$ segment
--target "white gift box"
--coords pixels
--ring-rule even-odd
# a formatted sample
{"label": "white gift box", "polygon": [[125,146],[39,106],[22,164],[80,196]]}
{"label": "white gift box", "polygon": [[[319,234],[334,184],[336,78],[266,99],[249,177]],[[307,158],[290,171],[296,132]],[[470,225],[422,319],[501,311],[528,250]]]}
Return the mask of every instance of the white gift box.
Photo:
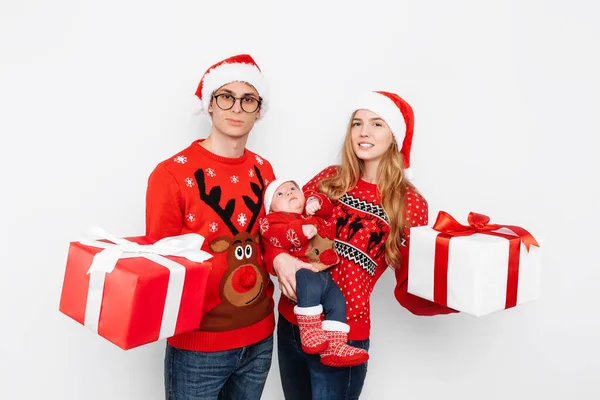
{"label": "white gift box", "polygon": [[[445,302],[435,301],[450,308],[476,316],[482,316],[507,308],[507,292],[509,269],[509,240],[489,233],[474,233],[467,236],[456,236],[449,239],[446,295]],[[435,288],[436,241],[440,232],[428,226],[410,228],[410,237],[408,283],[408,292],[431,301],[439,300],[440,292],[434,297],[434,290],[439,289],[443,295],[444,287]],[[533,244],[528,248],[519,240],[520,251],[518,266],[518,280],[512,283],[517,284],[516,293],[516,305],[539,299],[541,286],[541,248]],[[513,232],[507,229],[494,230],[517,238]],[[443,276],[438,282],[444,282]]]}

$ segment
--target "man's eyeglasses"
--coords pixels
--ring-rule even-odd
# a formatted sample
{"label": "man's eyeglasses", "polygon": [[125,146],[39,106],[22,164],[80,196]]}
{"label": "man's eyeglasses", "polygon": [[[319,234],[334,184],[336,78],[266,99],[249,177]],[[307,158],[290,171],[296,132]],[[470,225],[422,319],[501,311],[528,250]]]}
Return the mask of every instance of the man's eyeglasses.
{"label": "man's eyeglasses", "polygon": [[232,108],[237,100],[240,100],[240,105],[243,111],[247,113],[252,113],[256,112],[262,103],[262,99],[257,99],[251,96],[235,97],[228,93],[223,93],[212,96],[215,100],[218,107],[223,110],[228,110]]}

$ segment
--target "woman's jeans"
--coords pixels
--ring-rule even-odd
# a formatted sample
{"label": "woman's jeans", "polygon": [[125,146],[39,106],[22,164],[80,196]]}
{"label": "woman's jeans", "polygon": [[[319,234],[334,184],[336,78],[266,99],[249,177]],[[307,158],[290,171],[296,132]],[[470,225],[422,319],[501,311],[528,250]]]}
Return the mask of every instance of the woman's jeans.
{"label": "woman's jeans", "polygon": [[273,345],[273,334],[269,337],[253,345],[231,350],[214,352],[198,352],[179,349],[167,344],[164,363],[165,394],[167,400],[230,400],[260,400],[271,364]]}
{"label": "woman's jeans", "polygon": [[[319,354],[309,355],[302,351],[299,331],[298,327],[289,322],[280,314],[278,320],[277,332],[278,344],[278,357],[281,380],[284,394],[286,400],[349,400],[358,399],[365,381],[367,370],[367,363],[354,367],[330,367],[321,363]],[[360,341],[349,341],[349,345],[369,350],[369,339]]]}

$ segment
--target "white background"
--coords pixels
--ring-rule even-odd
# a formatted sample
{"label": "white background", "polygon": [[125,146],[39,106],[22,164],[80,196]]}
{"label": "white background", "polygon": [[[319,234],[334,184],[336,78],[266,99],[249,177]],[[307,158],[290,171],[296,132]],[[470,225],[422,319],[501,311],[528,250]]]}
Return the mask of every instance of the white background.
{"label": "white background", "polygon": [[[346,122],[340,100],[358,88],[396,91],[415,108],[416,124],[412,158],[414,182],[430,202],[430,220],[443,208],[463,222],[470,210],[490,215],[494,223],[517,224],[544,238],[543,295],[538,301],[480,318],[463,315],[430,318],[413,316],[394,301],[394,274],[386,273],[374,291],[371,360],[362,398],[369,399],[599,399],[600,347],[598,224],[599,183],[591,171],[599,170],[597,147],[600,80],[598,5],[589,1],[302,1],[294,5],[281,1],[28,1],[2,1],[0,8],[1,237],[0,316],[0,397],[14,399],[163,399],[163,341],[125,352],[57,312],[69,240],[77,240],[89,225],[99,225],[121,236],[143,234],[145,182],[154,165],[207,134],[208,124],[192,114],[196,85],[208,65],[234,54],[250,52],[271,80],[272,107],[253,132],[247,146],[271,161],[278,175],[291,175],[303,182],[336,160]],[[282,399],[275,356],[263,399]]]}

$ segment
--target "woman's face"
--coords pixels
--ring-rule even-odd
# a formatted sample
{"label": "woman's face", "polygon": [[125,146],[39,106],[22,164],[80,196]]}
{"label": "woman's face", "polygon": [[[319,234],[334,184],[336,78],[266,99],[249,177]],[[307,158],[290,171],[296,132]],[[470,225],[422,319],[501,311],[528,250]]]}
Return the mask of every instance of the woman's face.
{"label": "woman's face", "polygon": [[368,110],[361,109],[357,111],[351,123],[351,133],[352,147],[357,157],[366,162],[378,162],[391,145],[393,141],[393,136],[391,130],[383,119],[378,115]]}

